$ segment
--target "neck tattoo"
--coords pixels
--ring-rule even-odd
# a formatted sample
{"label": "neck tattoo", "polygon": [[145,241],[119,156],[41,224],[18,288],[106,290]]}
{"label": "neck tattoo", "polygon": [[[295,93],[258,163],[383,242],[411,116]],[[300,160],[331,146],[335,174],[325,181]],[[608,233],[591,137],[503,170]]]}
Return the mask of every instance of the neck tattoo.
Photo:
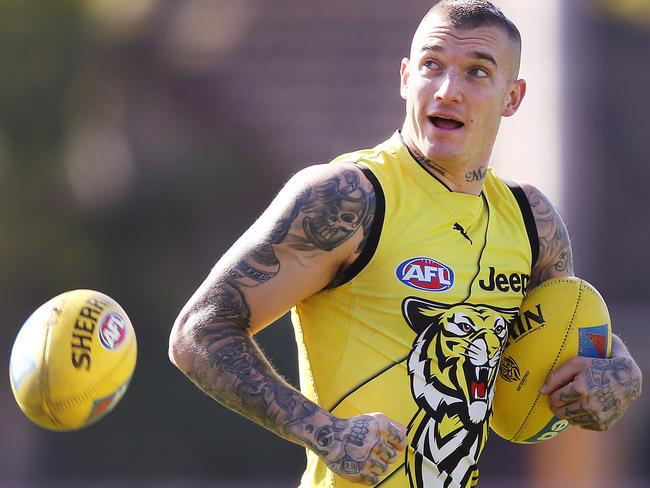
{"label": "neck tattoo", "polygon": [[403,143],[417,163],[419,164],[429,172],[432,173],[437,173],[443,176],[446,176],[447,172],[444,168],[428,159],[416,148],[407,143],[401,135],[400,136]]}
{"label": "neck tattoo", "polygon": [[481,181],[486,177],[487,171],[487,166],[480,166],[478,169],[469,171],[465,174],[465,181],[468,182]]}

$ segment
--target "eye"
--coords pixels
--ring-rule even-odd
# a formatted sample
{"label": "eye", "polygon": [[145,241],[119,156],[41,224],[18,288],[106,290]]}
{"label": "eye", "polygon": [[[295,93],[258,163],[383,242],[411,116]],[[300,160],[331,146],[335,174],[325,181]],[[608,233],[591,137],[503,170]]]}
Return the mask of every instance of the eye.
{"label": "eye", "polygon": [[470,70],[470,74],[475,77],[478,78],[486,78],[490,77],[488,72],[485,68],[481,67],[477,67]]}
{"label": "eye", "polygon": [[454,313],[447,325],[447,330],[455,335],[460,336],[464,336],[473,331],[474,329],[473,323],[469,317],[463,314],[459,313]]}
{"label": "eye", "polygon": [[507,330],[506,324],[504,318],[499,316],[496,320],[495,323],[494,330],[496,334],[500,337],[502,337],[506,334]]}
{"label": "eye", "polygon": [[440,66],[435,60],[431,59],[426,59],[422,64],[423,68],[430,70],[440,69]]}

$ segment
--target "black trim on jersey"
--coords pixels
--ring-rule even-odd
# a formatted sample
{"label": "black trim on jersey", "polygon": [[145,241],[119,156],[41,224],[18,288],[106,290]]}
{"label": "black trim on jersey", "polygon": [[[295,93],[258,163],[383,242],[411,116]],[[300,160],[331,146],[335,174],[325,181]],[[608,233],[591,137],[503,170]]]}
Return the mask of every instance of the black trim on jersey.
{"label": "black trim on jersey", "polygon": [[373,375],[359,383],[353,388],[346,393],[334,404],[327,409],[332,413],[338,406],[352,394],[362,387],[387,371],[393,367],[407,360],[408,354],[394,362],[389,364],[377,372]]}
{"label": "black trim on jersey", "polygon": [[356,259],[345,271],[341,282],[337,283],[336,286],[340,286],[350,281],[362,271],[370,261],[374,255],[378,245],[383,225],[385,214],[385,196],[382,188],[378,180],[372,171],[367,167],[357,164],[359,168],[370,182],[373,187],[375,195],[375,211],[369,234],[359,256]]}
{"label": "black trim on jersey", "polygon": [[477,271],[470,283],[468,291],[468,294],[463,301],[458,303],[465,303],[471,297],[474,284],[475,281],[478,277],[481,271],[481,263],[483,254],[487,246],[488,242],[488,234],[490,226],[490,219],[491,215],[490,206],[486,196],[482,191],[480,196],[481,196],[486,207],[487,213],[487,219],[483,245],[480,252],[477,263]]}
{"label": "black trim on jersey", "polygon": [[436,175],[431,172],[422,164],[418,161],[418,157],[413,153],[411,149],[405,141],[400,131],[399,133],[401,142],[407,150],[409,154],[412,158],[424,171],[435,179],[447,189],[448,191],[453,192],[453,191],[446,183],[439,179]]}
{"label": "black trim on jersey", "polygon": [[530,203],[524,191],[519,184],[510,180],[503,180],[512,192],[517,202],[520,209],[528,236],[531,249],[532,260],[531,269],[536,265],[539,256],[540,246],[537,227]]}

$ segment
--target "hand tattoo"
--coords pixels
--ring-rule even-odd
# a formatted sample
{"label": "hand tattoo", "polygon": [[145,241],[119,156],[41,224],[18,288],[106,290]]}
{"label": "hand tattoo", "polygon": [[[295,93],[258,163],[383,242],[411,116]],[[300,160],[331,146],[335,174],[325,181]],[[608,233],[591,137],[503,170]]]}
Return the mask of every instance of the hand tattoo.
{"label": "hand tattoo", "polygon": [[[377,433],[377,424],[376,420],[368,416],[353,418],[351,426],[348,419],[345,424],[339,423],[339,428],[335,430],[333,438],[337,440],[338,444],[335,450],[325,451],[320,449],[321,456],[327,460],[328,467],[336,473],[342,473],[354,475],[361,472],[364,464],[369,460],[371,449],[366,445],[369,441],[374,444],[379,442],[379,437]],[[370,434],[374,434],[372,438],[368,438]]]}
{"label": "hand tattoo", "polygon": [[598,409],[607,414],[602,420],[602,427],[594,426],[597,431],[608,427],[622,416],[627,405],[640,394],[640,381],[633,373],[632,359],[625,357],[618,357],[610,360],[600,359],[593,359],[590,368],[587,373],[586,381],[589,392],[589,396],[595,398]]}

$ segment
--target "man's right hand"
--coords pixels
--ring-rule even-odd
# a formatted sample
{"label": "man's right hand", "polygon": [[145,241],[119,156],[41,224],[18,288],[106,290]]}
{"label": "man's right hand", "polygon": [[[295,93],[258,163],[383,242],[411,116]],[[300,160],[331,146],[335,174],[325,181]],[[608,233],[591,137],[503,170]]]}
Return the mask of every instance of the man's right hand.
{"label": "man's right hand", "polygon": [[315,443],[312,447],[315,451],[334,473],[352,482],[368,485],[376,485],[384,475],[388,474],[390,470],[390,465],[401,459],[407,444],[406,430],[404,426],[392,420],[379,412],[345,419],[333,417],[330,425],[322,425],[314,434]]}

